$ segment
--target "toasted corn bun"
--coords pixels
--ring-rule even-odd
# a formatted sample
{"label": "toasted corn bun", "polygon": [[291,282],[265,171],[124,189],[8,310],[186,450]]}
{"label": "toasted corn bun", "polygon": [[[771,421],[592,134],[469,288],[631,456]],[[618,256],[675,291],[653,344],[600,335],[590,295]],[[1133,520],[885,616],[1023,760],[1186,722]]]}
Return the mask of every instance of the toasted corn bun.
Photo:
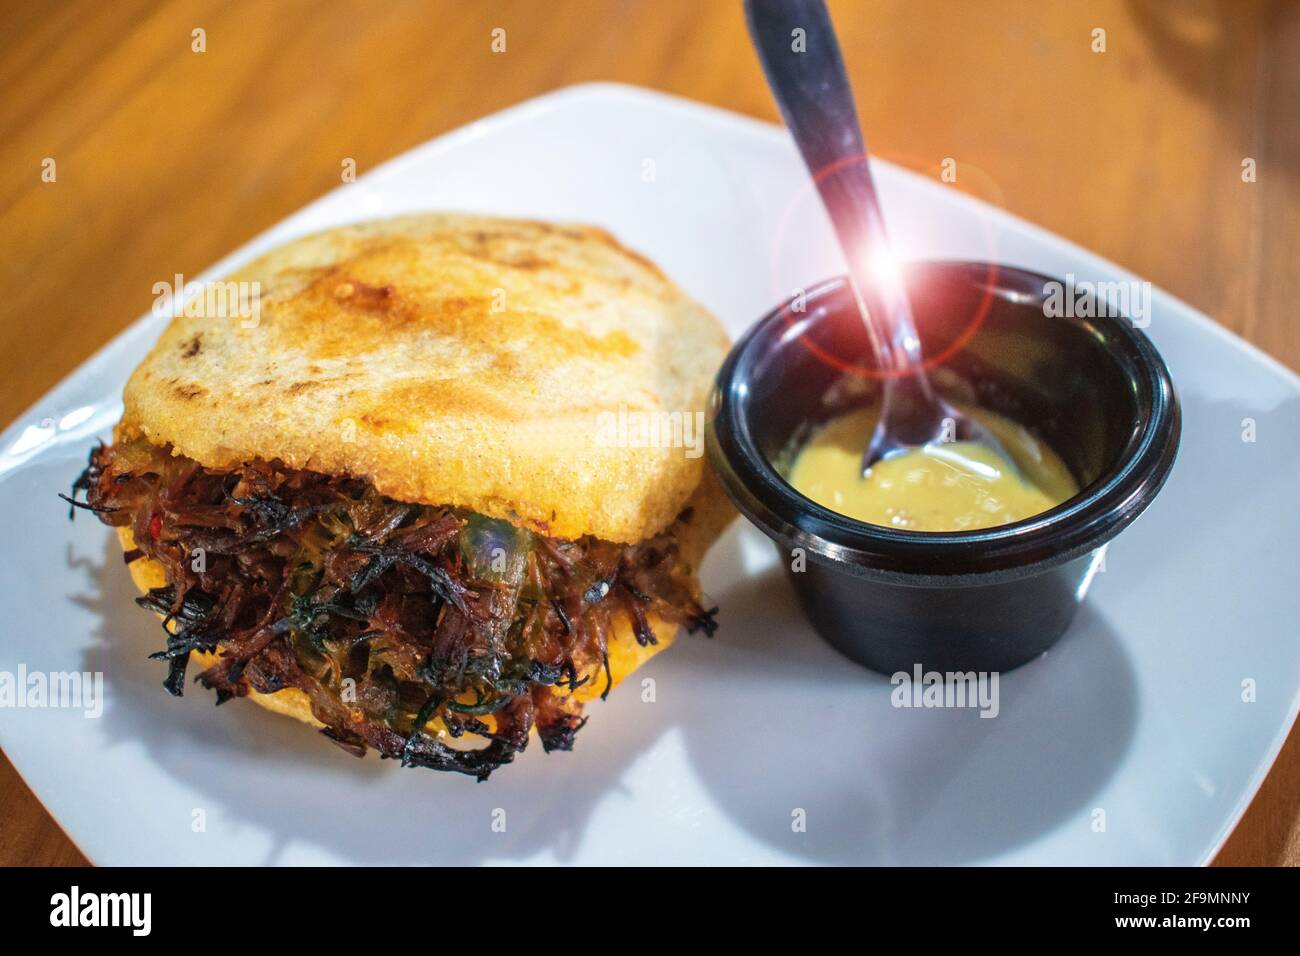
{"label": "toasted corn bun", "polygon": [[[714,373],[725,356],[729,340],[718,322],[649,263],[597,228],[454,214],[421,214],[342,227],[289,242],[221,281],[244,284],[246,300],[210,301],[173,320],[126,386],[121,436],[142,436],[215,470],[255,459],[278,460],[290,468],[367,477],[381,493],[398,500],[466,508],[564,539],[590,534],[611,542],[634,543],[665,529],[686,505],[705,472],[698,429]],[[661,428],[658,445],[635,447],[642,427]]]}

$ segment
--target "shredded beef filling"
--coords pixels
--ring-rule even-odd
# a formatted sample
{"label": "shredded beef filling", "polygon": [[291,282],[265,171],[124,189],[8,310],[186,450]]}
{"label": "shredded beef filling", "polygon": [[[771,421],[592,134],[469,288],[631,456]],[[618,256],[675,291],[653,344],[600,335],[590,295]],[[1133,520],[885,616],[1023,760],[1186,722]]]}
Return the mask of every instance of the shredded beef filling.
{"label": "shredded beef filling", "polygon": [[254,462],[236,470],[214,471],[141,440],[94,448],[69,500],[112,526],[131,528],[136,547],[124,555],[128,563],[147,556],[162,565],[168,583],[137,600],[140,605],[165,616],[166,648],[151,656],[169,665],[164,687],[180,696],[192,652],[218,652],[217,662],[196,676],[221,702],[255,691],[270,694],[291,686],[305,692],[326,736],[358,756],[369,746],[407,765],[462,772],[483,779],[524,749],[534,726],[546,750],[569,750],[585,720],[573,691],[594,679],[610,684],[608,645],[612,621],[625,615],[639,644],[655,644],[649,614],[712,635],[714,610],[705,611],[677,549],[674,528],[634,546],[619,545],[588,537],[573,542],[553,539],[466,510],[398,502],[377,493],[369,482]]}

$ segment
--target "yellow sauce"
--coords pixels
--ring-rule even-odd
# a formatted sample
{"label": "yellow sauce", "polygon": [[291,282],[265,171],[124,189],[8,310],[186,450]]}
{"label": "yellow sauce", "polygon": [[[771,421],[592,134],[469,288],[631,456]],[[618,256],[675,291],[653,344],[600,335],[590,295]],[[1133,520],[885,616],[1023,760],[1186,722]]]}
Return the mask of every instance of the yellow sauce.
{"label": "yellow sauce", "polygon": [[817,431],[796,456],[789,477],[791,484],[807,497],[840,514],[868,523],[907,530],[937,532],[981,529],[1019,521],[1050,509],[1078,493],[1076,482],[1058,454],[1021,425],[989,410],[961,406],[961,410],[977,420],[1002,443],[1017,468],[983,446],[968,442],[937,443],[876,462],[865,477],[861,473],[861,457],[878,419],[878,408],[859,409],[832,420]]}

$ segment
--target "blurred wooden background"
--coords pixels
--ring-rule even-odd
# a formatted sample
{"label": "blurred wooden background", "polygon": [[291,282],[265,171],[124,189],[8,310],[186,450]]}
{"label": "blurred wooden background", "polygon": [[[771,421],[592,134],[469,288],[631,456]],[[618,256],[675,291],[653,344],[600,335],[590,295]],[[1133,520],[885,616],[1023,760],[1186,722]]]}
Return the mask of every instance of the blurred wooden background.
{"label": "blurred wooden background", "polygon": [[[516,102],[567,84],[610,79],[653,87],[768,119],[777,118],[745,33],[739,0],[402,0],[114,1],[3,0],[0,41],[0,334],[0,418],[6,423],[151,305],[155,281],[193,274],[338,183],[341,157],[356,157],[359,173],[425,140]],[[877,155],[934,175],[945,156],[959,159],[961,187],[1122,264],[1209,314],[1295,369],[1300,367],[1300,4],[1283,0],[980,0],[831,0],[869,140]],[[1219,858],[1221,864],[1300,863],[1300,735],[1294,732],[1276,767]],[[74,863],[83,860],[7,763],[0,759],[0,864]],[[508,53],[490,53],[490,32],[507,29]],[[57,183],[41,182],[44,158],[57,162]],[[191,52],[193,29],[206,30],[206,53]],[[1256,160],[1257,182],[1241,181],[1245,158]],[[1106,52],[1092,52],[1094,28],[1106,30]]]}

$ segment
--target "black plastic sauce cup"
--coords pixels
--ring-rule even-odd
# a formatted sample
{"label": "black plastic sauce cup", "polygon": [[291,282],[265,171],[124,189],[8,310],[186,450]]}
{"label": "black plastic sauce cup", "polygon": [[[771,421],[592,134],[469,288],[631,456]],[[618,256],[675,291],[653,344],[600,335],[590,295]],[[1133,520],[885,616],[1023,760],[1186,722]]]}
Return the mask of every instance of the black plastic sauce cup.
{"label": "black plastic sauce cup", "polygon": [[794,452],[814,426],[876,398],[880,389],[866,334],[845,279],[831,280],[766,316],[734,347],[717,378],[707,435],[709,459],[739,511],[773,539],[807,617],[822,636],[850,658],[878,671],[1005,671],[1035,658],[1062,636],[1083,599],[1103,546],[1148,507],[1171,471],[1180,435],[1180,411],[1167,369],[1148,339],[1124,317],[1067,317],[1073,310],[1070,286],[1024,270],[977,263],[937,263],[909,266],[905,278],[934,384],[945,396],[992,409],[1030,428],[1061,456],[1080,484],[1079,494],[1049,511],[1016,523],[970,532],[924,533],[871,525],[836,513],[799,494],[782,476]]}

